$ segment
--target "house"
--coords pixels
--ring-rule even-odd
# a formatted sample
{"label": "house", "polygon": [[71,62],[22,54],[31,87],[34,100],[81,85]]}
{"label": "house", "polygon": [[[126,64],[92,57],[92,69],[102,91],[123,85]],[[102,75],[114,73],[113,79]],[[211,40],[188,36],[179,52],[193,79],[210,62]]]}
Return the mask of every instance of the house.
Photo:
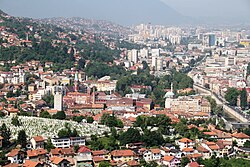
{"label": "house", "polygon": [[185,148],[193,148],[194,144],[195,143],[191,140],[187,138],[183,138],[179,140],[175,143],[178,145],[179,145],[179,147],[181,150]]}
{"label": "house", "polygon": [[98,167],[100,163],[105,161],[109,162],[109,161],[104,159],[103,157],[99,156],[93,156],[93,158],[94,166]]}
{"label": "house", "polygon": [[25,160],[25,163],[24,161],[23,167],[42,167],[45,166],[40,163],[41,162],[36,162],[29,160]]}
{"label": "house", "polygon": [[165,165],[169,167],[175,167],[180,166],[181,163],[179,159],[173,156],[164,156],[162,160],[163,165]]}
{"label": "house", "polygon": [[70,163],[67,159],[59,157],[51,157],[50,159],[50,163],[51,167],[66,167],[70,166]]}
{"label": "house", "polygon": [[210,151],[202,146],[200,144],[197,148],[197,151],[202,154],[204,159],[209,159],[211,156]]}
{"label": "house", "polygon": [[32,148],[35,149],[40,148],[44,148],[44,143],[45,139],[41,136],[34,136],[36,137],[32,137],[32,139],[30,141],[32,145]]}
{"label": "house", "polygon": [[110,156],[109,151],[105,150],[98,150],[96,151],[92,151],[92,156],[95,157],[97,156],[100,157],[104,158],[106,160],[111,160],[111,154]]}
{"label": "house", "polygon": [[249,136],[244,133],[235,133],[233,134],[232,135],[232,140],[237,142],[238,147],[243,147],[245,142],[250,140],[250,136]]}
{"label": "house", "polygon": [[152,159],[153,161],[157,161],[161,160],[161,153],[160,149],[150,149],[150,150],[152,153]]}
{"label": "house", "polygon": [[128,162],[129,161],[134,160],[135,156],[135,153],[131,150],[115,150],[111,152],[111,156],[114,161]]}
{"label": "house", "polygon": [[86,166],[93,165],[93,160],[91,152],[91,150],[85,146],[82,146],[78,149],[77,154],[74,158],[76,161],[76,165],[79,166]]}
{"label": "house", "polygon": [[201,165],[200,165],[196,162],[191,162],[184,167],[201,167]]}
{"label": "house", "polygon": [[20,158],[19,149],[14,149],[10,151],[7,155],[7,159],[12,163],[19,163]]}
{"label": "house", "polygon": [[45,160],[46,158],[47,151],[45,149],[41,148],[40,149],[32,150],[28,150],[27,153],[27,158],[28,160],[37,161]]}
{"label": "house", "polygon": [[0,148],[4,147],[3,146],[3,143],[2,145],[3,141],[3,137],[1,135],[0,138]]}
{"label": "house", "polygon": [[144,160],[147,162],[152,161],[152,152],[151,151],[144,148],[140,149],[139,152],[141,152]]}

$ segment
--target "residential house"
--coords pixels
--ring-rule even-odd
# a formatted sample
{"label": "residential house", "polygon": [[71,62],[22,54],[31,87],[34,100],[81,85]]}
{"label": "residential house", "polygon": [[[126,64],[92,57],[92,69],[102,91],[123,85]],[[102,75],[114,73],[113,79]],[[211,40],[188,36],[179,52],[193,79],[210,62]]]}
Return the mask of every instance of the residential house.
{"label": "residential house", "polygon": [[66,167],[70,166],[70,163],[67,159],[59,157],[51,157],[50,159],[50,163],[51,167]]}
{"label": "residential house", "polygon": [[85,146],[82,146],[78,149],[77,154],[74,158],[76,161],[76,165],[79,166],[88,166],[93,165],[93,160],[91,152],[91,150]]}
{"label": "residential house", "polygon": [[150,149],[150,150],[152,153],[152,160],[155,161],[160,161],[161,159],[161,153],[160,149]]}
{"label": "residential house", "polygon": [[131,150],[115,150],[111,152],[111,156],[114,161],[128,162],[129,161],[134,160],[135,156],[135,153]]}
{"label": "residential house", "polygon": [[203,155],[203,159],[209,159],[211,156],[211,154],[209,150],[200,145],[197,147],[197,151]]}
{"label": "residential house", "polygon": [[10,151],[7,155],[7,159],[12,163],[19,163],[20,158],[19,149],[14,149]]}
{"label": "residential house", "polygon": [[245,142],[250,140],[250,136],[249,136],[244,133],[236,133],[232,134],[232,140],[237,142],[237,144],[239,147],[243,147]]}
{"label": "residential house", "polygon": [[180,159],[177,158],[173,156],[164,156],[162,160],[163,165],[165,165],[169,167],[176,167],[181,166],[181,164]]}
{"label": "residential house", "polygon": [[45,139],[41,136],[36,136],[32,137],[32,139],[30,141],[33,149],[42,148],[44,148],[44,143]]}
{"label": "residential house", "polygon": [[179,147],[181,150],[185,148],[193,148],[194,144],[195,143],[191,140],[187,138],[183,138],[177,141],[176,142],[177,145],[179,145]]}
{"label": "residential house", "polygon": [[21,166],[26,167],[42,167],[45,165],[43,165],[39,162],[37,162],[29,160],[25,160],[24,164]]}
{"label": "residential house", "polygon": [[28,150],[27,153],[27,158],[28,160],[37,161],[45,161],[47,152],[45,149],[41,148],[34,150]]}

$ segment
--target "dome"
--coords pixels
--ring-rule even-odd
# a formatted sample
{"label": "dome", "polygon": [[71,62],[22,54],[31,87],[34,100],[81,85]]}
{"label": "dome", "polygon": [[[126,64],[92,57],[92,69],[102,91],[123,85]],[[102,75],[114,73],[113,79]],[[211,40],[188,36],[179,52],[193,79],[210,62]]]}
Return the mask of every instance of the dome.
{"label": "dome", "polygon": [[165,98],[173,98],[175,94],[172,92],[167,92],[164,97]]}

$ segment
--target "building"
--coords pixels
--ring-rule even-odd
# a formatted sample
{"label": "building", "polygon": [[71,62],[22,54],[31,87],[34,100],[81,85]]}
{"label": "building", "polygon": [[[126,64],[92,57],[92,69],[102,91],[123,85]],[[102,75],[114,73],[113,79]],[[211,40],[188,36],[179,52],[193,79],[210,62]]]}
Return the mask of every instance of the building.
{"label": "building", "polygon": [[163,165],[165,165],[169,167],[173,167],[180,166],[181,163],[179,159],[173,156],[164,156],[162,161]]}
{"label": "building", "polygon": [[134,160],[135,156],[135,153],[131,150],[115,150],[111,152],[111,156],[113,160],[117,162],[119,161],[123,162],[127,162],[133,160]]}
{"label": "building", "polygon": [[191,140],[187,138],[183,138],[177,141],[176,142],[176,143],[179,147],[181,151],[182,150],[185,148],[193,148],[194,144],[195,143]]}
{"label": "building", "polygon": [[137,62],[138,64],[138,50],[134,49],[132,50],[131,61],[136,64]]}
{"label": "building", "polygon": [[52,138],[51,141],[53,145],[57,148],[69,148],[71,146],[84,146],[85,144],[85,137],[72,137],[68,138]]}
{"label": "building", "polygon": [[32,139],[30,141],[33,149],[41,148],[45,148],[44,147],[45,142],[44,144],[45,139],[41,136],[34,136],[36,137],[32,137]]}
{"label": "building", "polygon": [[243,147],[245,142],[248,141],[250,141],[250,136],[249,136],[244,133],[235,133],[233,134],[232,135],[232,140],[237,142],[237,144],[239,147]]}
{"label": "building", "polygon": [[54,96],[54,109],[58,111],[62,111],[63,109],[63,94],[60,92],[56,92],[56,94]]}

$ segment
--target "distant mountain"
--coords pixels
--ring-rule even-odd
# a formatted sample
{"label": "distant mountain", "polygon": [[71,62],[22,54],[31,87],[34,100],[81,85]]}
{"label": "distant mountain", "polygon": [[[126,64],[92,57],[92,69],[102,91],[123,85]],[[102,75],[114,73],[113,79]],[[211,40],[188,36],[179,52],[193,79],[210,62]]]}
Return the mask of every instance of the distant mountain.
{"label": "distant mountain", "polygon": [[163,25],[181,24],[189,22],[189,19],[185,17],[164,3],[160,0],[75,0],[71,1],[67,0],[44,0],[42,1],[26,0],[25,3],[22,1],[6,1],[5,6],[8,6],[8,10],[3,5],[1,8],[5,10],[12,15],[21,16],[35,18],[41,18],[64,17],[78,17],[94,19],[99,20],[106,20],[114,22],[119,24],[126,25],[130,25],[144,23],[160,24]]}
{"label": "distant mountain", "polygon": [[133,24],[145,23],[160,24],[164,25],[169,24],[178,24],[185,23],[189,20],[173,9],[166,5],[166,4],[159,0],[105,0],[107,1],[101,0],[103,1],[97,0],[86,0],[92,2],[88,2],[88,4],[90,8],[94,7],[95,8],[97,4],[100,5],[97,12],[102,15],[103,19],[109,20],[122,24],[130,25]]}

